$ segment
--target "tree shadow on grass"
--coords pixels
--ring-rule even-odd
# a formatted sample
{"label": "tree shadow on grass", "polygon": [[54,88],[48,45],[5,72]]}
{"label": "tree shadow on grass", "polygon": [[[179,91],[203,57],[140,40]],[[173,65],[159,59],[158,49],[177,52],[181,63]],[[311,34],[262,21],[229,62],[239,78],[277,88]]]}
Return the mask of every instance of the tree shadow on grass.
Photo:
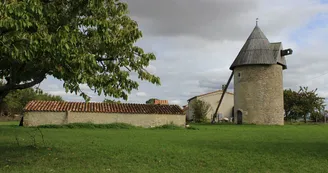
{"label": "tree shadow on grass", "polygon": [[37,146],[29,145],[19,146],[14,144],[10,145],[4,145],[0,143],[0,153],[1,151],[0,158],[0,167],[2,167],[10,165],[10,166],[21,165],[27,164],[28,165],[34,162],[41,157],[49,155],[51,153],[57,153],[58,151],[57,149],[41,146]]}
{"label": "tree shadow on grass", "polygon": [[[323,159],[328,159],[328,151],[327,149],[328,143],[324,142],[287,142],[283,141],[279,142],[263,142],[253,141],[255,142],[247,141],[237,141],[235,142],[230,140],[226,142],[225,141],[201,140],[195,141],[189,141],[188,146],[193,149],[202,148],[213,150],[213,152],[217,152],[217,150],[226,150],[231,151],[228,153],[238,153],[257,154],[262,155],[260,154],[271,155],[277,155],[289,157],[289,156],[306,158],[313,157]],[[185,145],[185,143],[181,143],[181,145]],[[174,141],[177,142],[179,141]]]}

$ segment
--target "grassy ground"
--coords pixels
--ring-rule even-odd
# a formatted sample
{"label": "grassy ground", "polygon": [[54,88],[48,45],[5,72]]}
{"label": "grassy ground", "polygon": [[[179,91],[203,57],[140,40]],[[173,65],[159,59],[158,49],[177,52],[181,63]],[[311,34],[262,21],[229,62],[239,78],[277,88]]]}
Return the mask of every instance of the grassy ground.
{"label": "grassy ground", "polygon": [[14,126],[19,125],[19,121],[5,121],[1,122],[0,120],[0,125],[3,125],[1,126],[5,125],[9,125]]}
{"label": "grassy ground", "polygon": [[[276,126],[264,126],[246,125],[242,126],[232,125],[198,125],[199,130],[140,129],[92,129],[42,128],[45,144],[43,144],[39,132],[34,128],[25,128],[14,126],[14,123],[0,126],[0,172],[84,172],[138,172],[142,173],[149,172],[256,172],[328,172],[328,125],[287,125],[282,127]],[[31,147],[33,140],[33,135],[38,135],[36,141],[38,148]]]}

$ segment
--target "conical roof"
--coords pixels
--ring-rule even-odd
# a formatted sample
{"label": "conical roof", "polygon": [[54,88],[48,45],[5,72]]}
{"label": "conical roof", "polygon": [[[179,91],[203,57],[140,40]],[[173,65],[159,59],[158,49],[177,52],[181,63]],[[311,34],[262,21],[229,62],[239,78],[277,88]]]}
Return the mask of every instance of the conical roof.
{"label": "conical roof", "polygon": [[274,55],[271,44],[259,27],[256,25],[246,42],[242,48],[234,61],[230,67],[230,70],[233,70],[235,67],[244,65],[265,64],[277,64],[277,61]]}

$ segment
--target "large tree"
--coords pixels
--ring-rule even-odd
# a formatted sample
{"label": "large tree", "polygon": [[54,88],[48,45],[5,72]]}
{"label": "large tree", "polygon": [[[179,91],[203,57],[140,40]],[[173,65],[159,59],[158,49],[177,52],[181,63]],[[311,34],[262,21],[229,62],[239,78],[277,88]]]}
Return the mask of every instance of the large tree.
{"label": "large tree", "polygon": [[318,96],[317,92],[316,94],[317,89],[312,90],[308,90],[308,87],[300,87],[298,91],[292,91],[291,89],[285,90],[284,91],[284,107],[285,111],[286,119],[293,120],[291,119],[303,118],[305,123],[307,120],[307,116],[312,114],[312,117],[315,117],[323,113],[321,113],[324,108],[325,104],[324,103],[324,98]]}
{"label": "large tree", "polygon": [[126,100],[131,90],[138,89],[138,82],[129,77],[131,73],[135,73],[138,78],[142,80],[146,80],[154,84],[160,85],[160,79],[152,74],[148,73],[145,69],[151,61],[156,59],[155,55],[151,53],[145,53],[143,49],[134,45],[137,40],[142,37],[142,33],[138,28],[138,24],[128,16],[128,5],[117,0],[11,0],[7,1],[1,1],[0,10],[0,78],[5,79],[6,83],[0,87],[0,103],[10,91],[28,88],[40,83],[48,76],[52,76],[64,82],[63,85],[67,92],[79,94],[88,101],[89,97],[81,90],[79,84],[86,84],[96,93],[117,98],[122,98]]}
{"label": "large tree", "polygon": [[316,94],[317,89],[309,91],[308,92],[308,87],[300,87],[299,93],[300,99],[299,97],[300,111],[302,112],[304,121],[306,124],[307,119],[307,115],[315,114],[321,112],[321,110],[323,110],[325,106],[324,102],[324,98],[318,96],[317,92]]}
{"label": "large tree", "polygon": [[285,120],[290,120],[291,122],[294,118],[294,120],[300,117],[301,116],[301,112],[299,108],[300,104],[299,103],[299,95],[297,91],[294,91],[290,89],[286,89],[285,91],[284,89],[284,104],[285,116]]}

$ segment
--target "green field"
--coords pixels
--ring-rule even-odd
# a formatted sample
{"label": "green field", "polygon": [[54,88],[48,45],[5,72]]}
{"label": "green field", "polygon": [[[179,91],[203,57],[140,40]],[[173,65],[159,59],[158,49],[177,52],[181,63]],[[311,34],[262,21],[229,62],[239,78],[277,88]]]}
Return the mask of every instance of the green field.
{"label": "green field", "polygon": [[[44,145],[38,131],[34,128],[15,127],[16,122],[0,126],[0,172],[34,172],[120,172],[124,173],[135,172],[145,173],[170,172],[205,172],[287,172],[328,172],[328,125],[305,125],[267,126],[245,125],[241,126],[233,125],[197,125],[198,130],[142,129],[54,129],[48,128],[41,129],[44,136]],[[37,148],[32,147],[33,141],[32,135],[36,135]]]}

